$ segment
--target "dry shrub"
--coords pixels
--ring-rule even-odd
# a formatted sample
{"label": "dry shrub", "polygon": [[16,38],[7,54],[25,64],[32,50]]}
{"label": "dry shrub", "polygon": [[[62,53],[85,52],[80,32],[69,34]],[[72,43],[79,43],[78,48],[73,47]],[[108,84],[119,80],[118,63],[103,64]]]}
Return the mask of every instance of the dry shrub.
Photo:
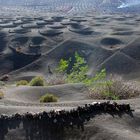
{"label": "dry shrub", "polygon": [[2,81],[0,81],[0,86],[4,86],[6,84]]}
{"label": "dry shrub", "polygon": [[131,81],[127,82],[123,80],[119,77],[120,78],[113,78],[108,81],[110,82],[106,81],[102,84],[101,85],[95,84],[95,86],[91,88],[89,88],[89,95],[91,98],[98,99],[108,99],[110,100],[127,99],[136,97],[140,95],[140,88],[138,86],[136,82]]}
{"label": "dry shrub", "polygon": [[66,83],[65,78],[65,76],[56,74],[55,74],[48,76],[46,79],[46,84],[49,85],[58,85],[65,84]]}
{"label": "dry shrub", "polygon": [[4,98],[4,94],[1,90],[0,93],[0,99]]}

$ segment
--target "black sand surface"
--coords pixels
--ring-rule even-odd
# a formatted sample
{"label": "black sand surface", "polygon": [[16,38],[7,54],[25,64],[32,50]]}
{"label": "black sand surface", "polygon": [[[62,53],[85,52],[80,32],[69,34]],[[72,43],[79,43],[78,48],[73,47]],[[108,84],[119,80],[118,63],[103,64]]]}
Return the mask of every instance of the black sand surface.
{"label": "black sand surface", "polygon": [[[127,24],[125,23],[131,23],[134,19],[128,16],[128,17],[121,15],[116,18],[112,15],[101,16],[95,16],[87,16],[86,18],[82,16],[75,17],[71,17],[63,16],[65,17],[56,16],[35,18],[37,17],[27,18],[23,17],[11,18],[7,19],[3,18],[1,24],[0,36],[1,46],[0,50],[1,54],[0,63],[2,65],[2,69],[0,71],[0,75],[11,73],[12,74],[16,70],[16,74],[22,73],[22,70],[27,69],[26,74],[31,69],[32,73],[34,70],[40,72],[45,75],[47,70],[46,64],[47,65],[53,61],[57,64],[59,60],[67,55],[71,56],[73,52],[77,51],[81,54],[86,58],[89,65],[89,74],[93,75],[95,71],[103,67],[107,69],[109,73],[124,74],[129,74],[135,71],[139,71],[139,32],[139,25],[137,19],[134,23],[138,26]],[[32,66],[36,65],[41,65],[43,62],[43,65],[37,69]],[[120,70],[121,67],[125,67],[127,71],[123,70]],[[133,18],[138,19],[138,14]],[[125,59],[123,63],[121,60],[121,58]],[[98,23],[101,26],[97,26]],[[52,22],[48,25],[46,24]],[[16,77],[16,75],[13,76]]]}

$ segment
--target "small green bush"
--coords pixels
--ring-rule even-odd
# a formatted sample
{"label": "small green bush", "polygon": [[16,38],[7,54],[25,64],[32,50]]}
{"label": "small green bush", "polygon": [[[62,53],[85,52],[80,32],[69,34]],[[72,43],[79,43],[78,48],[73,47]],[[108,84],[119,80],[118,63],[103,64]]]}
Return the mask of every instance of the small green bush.
{"label": "small green bush", "polygon": [[62,59],[61,59],[59,63],[58,68],[57,67],[56,72],[62,73],[66,73],[69,65],[69,61]]}
{"label": "small green bush", "polygon": [[[73,59],[71,57],[67,60],[61,59],[56,70],[59,73],[61,73],[65,75],[66,77],[66,82],[69,83],[77,83],[82,82],[83,84],[86,80],[86,74],[88,71],[88,66],[86,60],[82,57],[76,52],[75,51],[74,57],[75,61],[73,63]],[[70,69],[68,68],[71,67]]]}
{"label": "small green bush", "polygon": [[28,81],[24,80],[21,80],[17,82],[16,85],[17,86],[24,85],[28,85],[29,84]]}
{"label": "small green bush", "polygon": [[45,103],[52,102],[57,102],[58,100],[58,99],[55,95],[51,94],[48,94],[47,92],[47,94],[41,97],[40,100],[41,103]]}
{"label": "small green bush", "polygon": [[40,76],[38,76],[34,78],[30,81],[29,85],[32,86],[44,86],[45,84],[44,78]]}
{"label": "small green bush", "polygon": [[0,93],[0,99],[4,98],[4,94],[1,90]]}

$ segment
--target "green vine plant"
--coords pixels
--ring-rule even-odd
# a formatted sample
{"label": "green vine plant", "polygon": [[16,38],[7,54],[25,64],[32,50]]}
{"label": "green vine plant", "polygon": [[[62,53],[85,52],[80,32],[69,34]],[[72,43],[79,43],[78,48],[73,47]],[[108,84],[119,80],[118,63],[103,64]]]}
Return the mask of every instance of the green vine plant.
{"label": "green vine plant", "polygon": [[[93,77],[88,77],[87,74],[88,70],[88,66],[86,60],[82,57],[76,52],[75,53],[74,57],[75,59],[74,63],[72,63],[72,59],[71,56],[68,60],[62,59],[61,59],[56,70],[59,74],[60,73],[66,77],[65,81],[68,83],[83,83],[87,86],[90,91],[91,92],[95,93],[98,90],[102,89],[100,93],[101,94],[107,99],[112,99],[114,100],[119,99],[118,96],[114,95],[114,92],[113,94],[110,87],[114,84],[113,83],[111,80],[107,80],[107,76],[106,71],[105,69],[100,70],[102,71],[97,72],[95,76]],[[70,72],[68,73],[68,69],[71,64],[72,66],[73,67],[69,70]]]}

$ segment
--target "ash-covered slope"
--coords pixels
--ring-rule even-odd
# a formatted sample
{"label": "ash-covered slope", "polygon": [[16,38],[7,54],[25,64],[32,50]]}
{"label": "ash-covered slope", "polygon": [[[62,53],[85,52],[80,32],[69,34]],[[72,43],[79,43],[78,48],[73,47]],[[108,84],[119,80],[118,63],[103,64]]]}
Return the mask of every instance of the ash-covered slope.
{"label": "ash-covered slope", "polygon": [[70,16],[50,16],[42,17],[44,16],[26,17],[27,16],[20,17],[0,18],[0,63],[1,67],[0,71],[0,75],[11,73],[13,77],[11,78],[17,78],[19,75],[21,78],[28,77],[36,76],[36,72],[40,74],[47,75],[48,73],[48,66],[49,64],[53,70],[61,58],[72,57],[75,51],[76,51],[84,57],[85,57],[87,61],[89,66],[89,70],[88,75],[93,75],[97,71],[103,68],[105,68],[111,73],[128,74],[133,72],[139,71],[140,65],[140,56],[139,58],[140,43],[139,39],[140,31],[139,32],[140,27],[139,23],[140,17],[139,15],[132,17],[132,15],[110,15],[91,15],[86,17]]}

